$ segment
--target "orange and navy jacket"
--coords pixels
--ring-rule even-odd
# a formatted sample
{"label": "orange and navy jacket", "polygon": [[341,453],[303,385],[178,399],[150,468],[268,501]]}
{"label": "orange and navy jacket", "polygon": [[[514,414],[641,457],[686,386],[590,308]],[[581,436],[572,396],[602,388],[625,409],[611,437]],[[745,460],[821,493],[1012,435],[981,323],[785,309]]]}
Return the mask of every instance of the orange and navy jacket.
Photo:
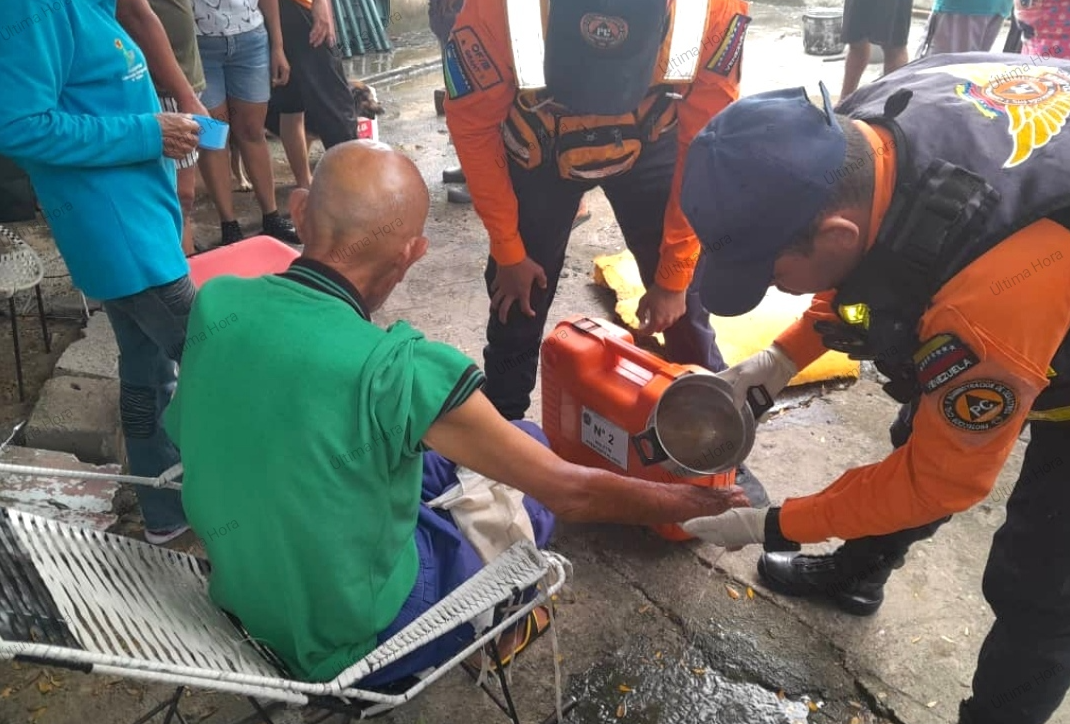
{"label": "orange and navy jacket", "polygon": [[[445,103],[447,124],[461,164],[465,173],[473,204],[488,231],[491,256],[502,266],[522,262],[527,253],[518,230],[518,204],[511,182],[501,127],[517,95],[505,0],[466,0],[450,35],[463,70],[462,88],[451,88]],[[695,76],[682,100],[677,101],[678,131],[678,159],[665,218],[657,283],[668,290],[681,291],[689,285],[699,256],[700,244],[681,209],[679,197],[687,146],[710,119],[739,96],[740,50],[749,20],[747,3],[743,0],[711,2],[703,46],[690,51],[701,53]],[[664,68],[657,68],[651,86],[656,85]]]}
{"label": "orange and navy jacket", "polygon": [[[957,389],[973,380],[985,380],[981,386],[991,390],[993,380],[1004,390],[1003,406],[1013,400],[1013,411],[1004,423],[987,429],[963,429],[959,404],[946,395],[921,395],[908,442],[880,462],[849,470],[825,489],[813,495],[786,500],[779,516],[784,537],[803,544],[834,538],[849,539],[890,533],[923,525],[969,508],[989,495],[1036,398],[1049,384],[1047,373],[1053,357],[1070,329],[1070,230],[1044,218],[1016,232],[965,268],[939,290],[920,322],[919,334],[923,344],[952,334],[968,346],[979,362],[955,378]],[[808,312],[775,340],[801,370],[826,351],[813,325],[819,320],[840,321],[831,306],[834,291],[816,295]],[[872,145],[876,180],[870,246],[888,209],[895,184],[895,150],[891,136],[883,130],[855,121]]]}

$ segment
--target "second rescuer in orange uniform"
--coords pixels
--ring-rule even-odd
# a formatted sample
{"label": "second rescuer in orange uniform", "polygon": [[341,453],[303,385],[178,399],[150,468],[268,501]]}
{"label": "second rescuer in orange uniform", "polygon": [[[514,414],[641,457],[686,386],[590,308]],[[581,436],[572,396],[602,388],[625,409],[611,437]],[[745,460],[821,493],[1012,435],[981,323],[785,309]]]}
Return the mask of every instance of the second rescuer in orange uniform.
{"label": "second rescuer in orange uniform", "polygon": [[[1070,688],[1070,495],[1064,458],[1070,453],[1070,137],[1070,61],[1053,59],[1026,66],[1015,54],[943,54],[916,61],[850,95],[834,110],[822,85],[823,107],[812,105],[802,87],[743,98],[715,119],[693,143],[685,171],[683,205],[700,237],[726,232],[747,240],[717,252],[701,284],[704,302],[717,314],[739,315],[758,305],[770,285],[794,294],[818,293],[809,312],[766,349],[722,374],[741,391],[759,383],[775,396],[794,375],[830,347],[873,362],[888,380],[883,389],[905,407],[891,439],[897,448],[881,461],[848,470],[823,490],[762,510],[747,509],[685,523],[685,529],[726,548],[761,543],[767,548],[757,567],[765,585],[780,593],[830,599],[846,612],[867,616],[882,606],[884,585],[913,543],[931,536],[947,519],[987,498],[1027,422],[1031,431],[1019,477],[1007,501],[1006,521],[995,535],[984,576],[984,594],[997,617],[980,651],[971,697],[960,706],[959,724],[1044,724]],[[801,544],[843,538],[834,555],[797,554]],[[776,215],[760,213],[776,204]]]}
{"label": "second rescuer in orange uniform", "polygon": [[490,236],[490,256],[485,276],[492,307],[484,352],[487,395],[507,419],[523,419],[535,384],[541,339],[563,262],[574,216],[584,192],[601,185],[639,267],[647,291],[638,309],[644,335],[665,331],[668,355],[676,362],[700,364],[715,371],[725,369],[706,312],[690,286],[699,256],[699,242],[679,207],[680,169],[690,141],[709,119],[738,97],[742,45],[749,20],[747,3],[737,0],[556,0],[540,4],[532,0],[467,0],[457,19],[444,52],[447,122],[477,210]]}

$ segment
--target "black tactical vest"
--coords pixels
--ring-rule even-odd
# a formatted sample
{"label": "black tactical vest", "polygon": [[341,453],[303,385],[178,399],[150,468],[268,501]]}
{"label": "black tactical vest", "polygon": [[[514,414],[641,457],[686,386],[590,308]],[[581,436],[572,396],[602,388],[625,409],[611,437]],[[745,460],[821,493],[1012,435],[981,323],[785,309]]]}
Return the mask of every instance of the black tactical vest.
{"label": "black tactical vest", "polygon": [[[890,381],[884,389],[901,403],[915,399],[920,393],[913,356],[919,347],[918,326],[935,293],[956,274],[1012,234],[1045,216],[1070,227],[1070,131],[1064,128],[1070,118],[1070,60],[1046,59],[1036,63],[1021,55],[972,53],[936,55],[916,62],[857,91],[839,105],[837,112],[889,130],[894,138],[898,184],[873,246],[857,269],[838,290],[833,306],[845,320],[842,324],[818,323],[827,345],[858,359],[870,359]],[[1035,403],[1034,411],[1070,404],[1070,342],[1065,341],[1051,364],[1056,378]],[[831,175],[852,172],[846,166]]]}

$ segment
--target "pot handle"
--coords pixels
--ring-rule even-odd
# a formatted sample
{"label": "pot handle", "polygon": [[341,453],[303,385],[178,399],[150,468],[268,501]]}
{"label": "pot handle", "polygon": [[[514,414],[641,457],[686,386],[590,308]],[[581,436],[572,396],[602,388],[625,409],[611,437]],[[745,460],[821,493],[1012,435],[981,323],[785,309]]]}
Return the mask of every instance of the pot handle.
{"label": "pot handle", "polygon": [[[632,437],[633,446],[640,460],[644,466],[648,466],[668,460],[668,456],[658,440],[654,426]],[[643,447],[644,442],[649,443],[652,454],[648,457]]]}
{"label": "pot handle", "polygon": [[774,400],[763,385],[759,385],[748,388],[746,399],[751,408],[755,420],[757,420],[774,406]]}

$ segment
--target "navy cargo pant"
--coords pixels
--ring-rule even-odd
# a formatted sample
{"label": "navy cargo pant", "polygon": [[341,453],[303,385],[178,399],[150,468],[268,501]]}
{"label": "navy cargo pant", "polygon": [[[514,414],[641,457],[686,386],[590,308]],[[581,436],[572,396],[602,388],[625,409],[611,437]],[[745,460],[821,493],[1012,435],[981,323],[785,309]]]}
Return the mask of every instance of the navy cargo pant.
{"label": "navy cargo pant", "polygon": [[[973,697],[962,705],[959,724],[1043,724],[1059,706],[1070,685],[1070,423],[1032,422],[1031,437],[1019,476],[1007,501],[1006,520],[994,537],[983,579],[983,593],[997,618],[981,649],[973,681]],[[886,581],[893,567],[900,566],[910,545],[931,536],[949,517],[932,524],[893,534],[849,541],[837,551],[837,566],[845,575],[876,582]],[[907,442],[910,410],[904,407],[898,424],[893,429],[893,442],[897,447]]]}
{"label": "navy cargo pant", "polygon": [[[555,164],[528,171],[510,162],[510,174],[519,206],[519,231],[529,258],[543,267],[548,281],[545,291],[534,287],[530,301],[535,317],[526,317],[514,302],[504,326],[493,313],[488,324],[484,360],[487,380],[484,391],[503,416],[511,420],[524,418],[536,380],[541,342],[563,264],[574,217],[584,194],[600,184],[611,205],[626,244],[636,260],[644,284],[648,289],[656,280],[665,211],[668,202],[676,163],[677,135],[672,133],[645,147],[635,165],[628,172],[601,182],[579,182],[560,178]],[[671,362],[697,364],[716,372],[726,369],[706,313],[694,284],[687,294],[687,313],[665,331],[666,353]],[[488,293],[498,270],[493,258],[489,258],[485,276]],[[704,254],[698,263],[706,263]]]}
{"label": "navy cargo pant", "polygon": [[1041,724],[1048,721],[1070,687],[1070,423],[1032,422],[1031,437],[1020,474],[1007,503],[1007,519],[994,536],[983,580],[984,594],[997,618],[981,649],[973,682],[973,697],[963,705],[961,724]]}

